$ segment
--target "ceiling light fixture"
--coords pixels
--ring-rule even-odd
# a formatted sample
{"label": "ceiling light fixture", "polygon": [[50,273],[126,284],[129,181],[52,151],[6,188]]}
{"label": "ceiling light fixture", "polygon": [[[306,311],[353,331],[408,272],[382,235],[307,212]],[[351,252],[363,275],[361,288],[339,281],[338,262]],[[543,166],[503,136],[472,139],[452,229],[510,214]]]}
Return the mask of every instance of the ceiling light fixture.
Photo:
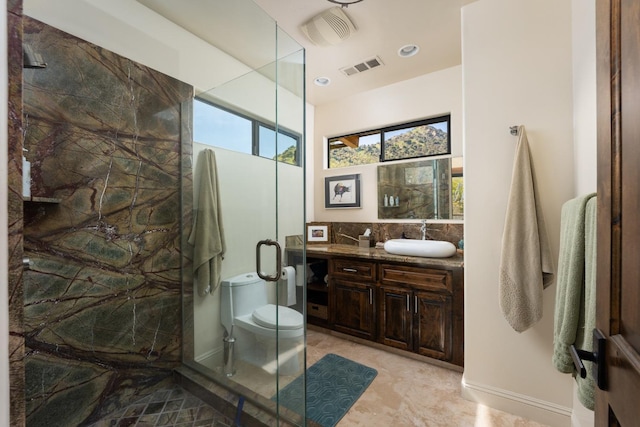
{"label": "ceiling light fixture", "polygon": [[321,87],[328,86],[331,82],[330,78],[326,77],[318,77],[314,79],[314,84]]}
{"label": "ceiling light fixture", "polygon": [[419,52],[419,46],[413,44],[409,44],[409,45],[402,46],[398,51],[398,55],[401,57],[409,57],[413,56]]}
{"label": "ceiling light fixture", "polygon": [[360,2],[364,0],[342,0],[344,1],[336,0],[328,0],[329,2],[340,5],[341,7],[346,8],[350,5],[353,4]]}

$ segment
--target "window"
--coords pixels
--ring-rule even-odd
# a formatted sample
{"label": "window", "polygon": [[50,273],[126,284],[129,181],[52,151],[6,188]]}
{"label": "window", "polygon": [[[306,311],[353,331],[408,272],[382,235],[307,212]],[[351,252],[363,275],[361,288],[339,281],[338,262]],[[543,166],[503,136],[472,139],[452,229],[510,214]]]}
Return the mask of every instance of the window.
{"label": "window", "polygon": [[301,136],[297,133],[280,128],[276,129],[274,124],[263,122],[216,105],[198,98],[194,98],[194,140],[201,143],[243,153],[250,154],[294,165],[300,166],[300,150]]}
{"label": "window", "polygon": [[336,168],[390,161],[439,155],[450,154],[451,150],[450,137],[450,115],[442,116],[354,134],[330,138],[328,142],[328,162],[329,168]]}

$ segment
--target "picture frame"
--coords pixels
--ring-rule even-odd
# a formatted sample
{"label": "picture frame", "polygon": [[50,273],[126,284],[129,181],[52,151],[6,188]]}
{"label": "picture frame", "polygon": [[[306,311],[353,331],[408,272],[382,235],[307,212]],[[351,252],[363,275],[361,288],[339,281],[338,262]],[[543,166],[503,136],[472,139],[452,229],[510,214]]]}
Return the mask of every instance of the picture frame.
{"label": "picture frame", "polygon": [[345,175],[325,177],[325,208],[361,208],[361,185],[360,174],[353,174],[351,175]]}
{"label": "picture frame", "polygon": [[327,244],[331,243],[331,223],[324,223],[314,222],[312,223],[308,223],[306,227],[306,240],[308,244]]}

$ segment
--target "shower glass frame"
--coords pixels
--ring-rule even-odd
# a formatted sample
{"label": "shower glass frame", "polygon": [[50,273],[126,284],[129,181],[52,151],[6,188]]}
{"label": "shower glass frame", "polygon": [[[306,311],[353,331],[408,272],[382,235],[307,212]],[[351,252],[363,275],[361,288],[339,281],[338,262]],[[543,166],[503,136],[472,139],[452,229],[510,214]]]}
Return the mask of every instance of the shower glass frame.
{"label": "shower glass frame", "polygon": [[[193,173],[198,153],[205,148],[213,149],[216,153],[224,229],[227,245],[222,271],[223,278],[256,271],[256,245],[259,240],[270,239],[278,242],[282,248],[282,261],[287,264],[287,248],[304,249],[305,211],[305,50],[278,26],[276,22],[256,6],[252,12],[226,18],[242,20],[236,27],[248,29],[247,22],[252,22],[252,35],[243,34],[248,52],[228,53],[237,58],[244,58],[247,71],[208,90],[195,90],[195,95],[228,108],[273,124],[275,128],[277,150],[279,129],[297,131],[301,136],[299,157],[300,166],[208,146],[204,147],[195,141],[183,145],[182,177],[182,230],[183,364],[191,368],[275,417],[296,425],[306,425],[306,408],[293,412],[281,404],[279,392],[298,376],[302,376],[298,393],[304,397],[306,378],[306,287],[297,288],[297,304],[293,308],[302,313],[304,321],[300,353],[300,371],[295,375],[279,375],[284,356],[278,331],[275,340],[275,374],[254,375],[251,381],[240,381],[241,375],[227,376],[224,371],[224,331],[219,320],[220,288],[213,294],[201,296],[194,289],[193,281],[192,248],[187,242],[192,226],[194,202]],[[266,275],[273,275],[277,269],[274,249],[262,250],[261,265]],[[253,197],[229,197],[230,181],[238,186],[243,174],[249,182],[241,183]],[[270,302],[277,302],[281,297],[281,287],[268,284]],[[193,102],[182,107],[189,112],[185,117],[193,117]],[[185,124],[185,136],[192,134],[192,123]],[[258,377],[268,380],[258,384]]]}

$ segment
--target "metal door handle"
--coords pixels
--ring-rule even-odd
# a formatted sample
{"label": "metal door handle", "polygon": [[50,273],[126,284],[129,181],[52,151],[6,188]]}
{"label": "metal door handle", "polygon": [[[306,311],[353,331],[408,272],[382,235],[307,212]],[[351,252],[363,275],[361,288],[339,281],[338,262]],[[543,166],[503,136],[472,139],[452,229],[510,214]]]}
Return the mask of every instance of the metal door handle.
{"label": "metal door handle", "polygon": [[369,301],[370,305],[373,304],[373,292],[371,288],[369,288]]}
{"label": "metal door handle", "polygon": [[605,352],[606,339],[600,330],[594,328],[593,333],[593,352],[584,350],[576,349],[574,345],[571,345],[570,352],[575,367],[581,378],[586,378],[587,372],[582,360],[587,360],[593,362],[593,368],[592,372],[594,379],[601,390],[606,390]]}
{"label": "metal door handle", "polygon": [[[281,248],[278,242],[270,239],[258,241],[256,248],[256,270],[259,277],[264,280],[272,282],[275,282],[279,280],[282,274],[282,253]],[[261,254],[260,250],[262,245],[269,246],[276,246],[276,273],[274,276],[264,275],[261,271]]]}
{"label": "metal door handle", "polygon": [[417,314],[418,312],[418,298],[416,294],[414,297],[414,313]]}
{"label": "metal door handle", "polygon": [[406,296],[406,311],[410,311],[410,297],[408,293]]}

